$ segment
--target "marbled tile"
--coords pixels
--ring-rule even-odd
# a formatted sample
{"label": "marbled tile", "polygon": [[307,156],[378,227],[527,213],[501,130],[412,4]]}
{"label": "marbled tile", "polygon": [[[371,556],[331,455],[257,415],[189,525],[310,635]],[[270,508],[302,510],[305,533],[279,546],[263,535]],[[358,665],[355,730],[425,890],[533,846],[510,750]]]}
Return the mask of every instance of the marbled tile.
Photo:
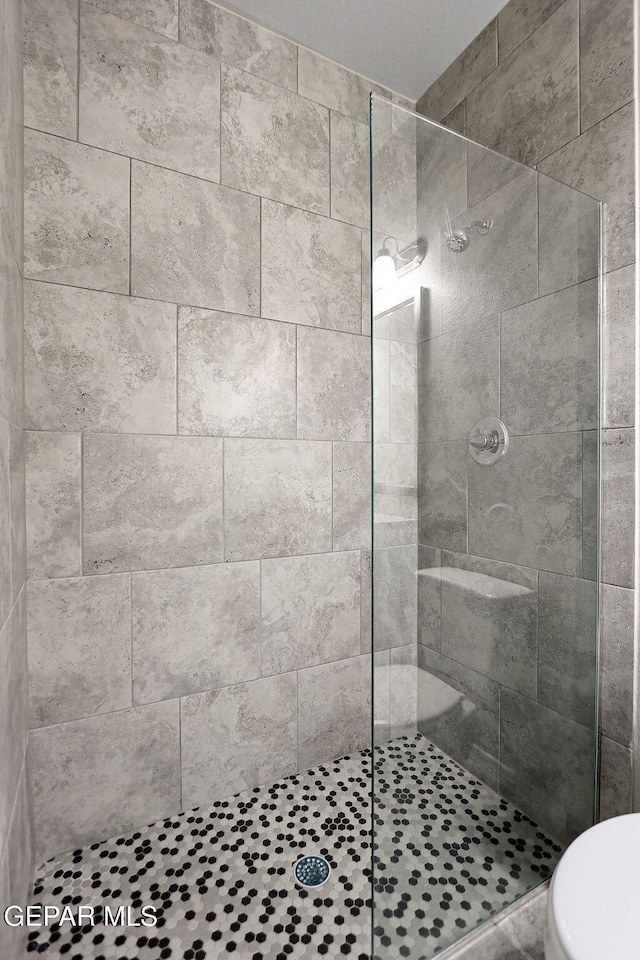
{"label": "marbled tile", "polygon": [[469,206],[474,205],[499,190],[522,173],[522,166],[511,158],[469,141],[466,145],[467,149],[467,193]]}
{"label": "marbled tile", "polygon": [[581,126],[583,131],[633,99],[633,39],[634,25],[632,0],[610,0],[605,5],[594,0],[580,0],[580,68]]}
{"label": "marbled tile", "polygon": [[369,123],[369,97],[375,86],[372,82],[335,62],[301,45],[298,49],[298,92],[301,96],[306,97],[363,123]]}
{"label": "marbled tile", "polygon": [[370,219],[369,171],[369,126],[336,112],[331,111],[331,217],[368,228]]}
{"label": "marbled tile", "polygon": [[176,309],[173,305],[35,281],[25,281],[25,364],[26,426],[36,430],[81,430],[141,433],[174,433],[176,428]]}
{"label": "marbled tile", "polygon": [[503,313],[501,321],[500,356],[500,402],[501,417],[513,435],[596,429],[599,402],[598,379],[598,340],[599,334],[598,281],[594,280],[572,286]]}
{"label": "marbled tile", "polygon": [[498,191],[468,210],[452,222],[453,229],[464,228],[473,220],[493,219],[493,227],[487,235],[471,234],[469,248],[462,254],[454,253],[446,247],[444,231],[441,237],[442,260],[441,295],[442,325],[443,334],[454,328],[472,328],[482,317],[495,315],[501,311],[526,302],[537,297],[537,177],[534,171],[522,168],[520,175],[508,182]]}
{"label": "marbled tile", "polygon": [[12,569],[11,546],[11,491],[10,468],[10,425],[4,420],[0,418],[0,626],[5,623],[12,607]]}
{"label": "marbled tile", "polygon": [[373,654],[372,701],[373,723],[373,745],[379,748],[390,740],[390,728],[389,724],[390,716],[390,650],[385,650]]}
{"label": "marbled tile", "polygon": [[593,813],[595,780],[594,761],[595,732],[543,706],[504,689],[501,693],[500,723],[501,747],[501,793],[563,842],[568,843],[593,823]]}
{"label": "marbled tile", "polygon": [[333,444],[333,550],[351,550],[371,547],[371,506],[372,498],[371,475],[371,446],[367,443],[337,442]]}
{"label": "marbled tile", "polygon": [[372,331],[371,308],[371,238],[370,231],[366,230],[361,230],[361,294],[362,320],[361,333],[366,336],[371,336]]}
{"label": "marbled tile", "polygon": [[376,548],[373,553],[374,584],[373,607],[373,648],[376,652],[393,647],[416,643],[417,630],[417,544],[408,544],[391,547]]}
{"label": "marbled tile", "polygon": [[390,341],[390,438],[392,442],[413,443],[417,442],[418,384],[418,349],[416,344]]}
{"label": "marbled tile", "polygon": [[600,480],[599,475],[599,438],[596,431],[583,432],[582,457],[582,578],[595,580],[598,574],[599,524],[600,520],[599,505]]}
{"label": "marbled tile", "polygon": [[93,5],[148,29],[176,40],[178,39],[178,12],[179,0],[90,0]]}
{"label": "marbled tile", "polygon": [[4,625],[0,629],[0,748],[2,752],[2,789],[0,793],[0,835],[4,844],[9,829],[14,801],[23,767],[28,735],[27,655],[25,617],[25,593],[23,592]]}
{"label": "marbled tile", "polygon": [[500,63],[506,59],[512,51],[535,32],[562,4],[565,0],[512,0],[498,13],[498,46]]}
{"label": "marbled tile", "polygon": [[499,686],[495,681],[429,648],[418,645],[417,717],[419,731],[486,783],[495,785],[499,756]]}
{"label": "marbled tile", "polygon": [[22,212],[23,140],[21,133],[23,118],[22,50],[23,46],[23,4],[18,0],[6,0],[2,17],[0,72],[0,81],[3,94],[1,103],[0,126],[2,133],[0,149],[0,225],[4,228],[0,234],[9,244],[18,263],[22,263]]}
{"label": "marbled tile", "polygon": [[454,329],[449,333],[421,343],[419,347],[419,371],[418,382],[419,398],[418,417],[420,442],[468,439],[473,424],[482,416],[498,416],[500,404],[500,386],[498,358],[500,351],[500,323],[497,317],[478,319],[472,326]]}
{"label": "marbled tile", "polygon": [[372,653],[372,550],[361,550],[361,653]]}
{"label": "marbled tile", "polygon": [[498,47],[497,22],[495,18],[466,48],[431,86],[417,103],[416,111],[439,122],[477,86],[498,64]]}
{"label": "marbled tile", "polygon": [[237,315],[181,306],[178,312],[178,390],[179,396],[178,425],[180,433],[228,436],[296,437],[296,330],[292,325]]}
{"label": "marbled tile", "polygon": [[25,277],[120,293],[129,293],[129,197],[130,161],[126,158],[28,129],[25,133]]}
{"label": "marbled tile", "polygon": [[512,437],[507,456],[489,469],[469,460],[469,552],[476,555],[573,576],[580,575],[582,564],[582,436],[576,432],[528,437]]}
{"label": "marbled tile", "polygon": [[372,390],[372,430],[376,446],[390,442],[390,341],[375,336],[375,319],[374,322],[374,335],[371,340],[373,377]]}
{"label": "marbled tile", "polygon": [[634,393],[635,385],[634,362],[635,338],[635,265],[630,265],[607,275],[605,289],[605,319],[603,332],[604,366],[604,401],[605,405],[603,427],[631,426],[634,422]]}
{"label": "marbled tile", "polygon": [[466,441],[454,442],[421,444],[418,449],[419,478],[418,493],[418,514],[419,542],[459,552],[467,552],[467,468],[468,454]]}
{"label": "marbled tile", "polygon": [[600,737],[600,776],[599,819],[604,820],[614,816],[619,816],[633,812],[633,786],[632,757],[630,749],[606,738]]}
{"label": "marbled tile", "polygon": [[393,136],[375,152],[372,174],[371,192],[372,196],[372,227],[374,233],[392,237],[398,240],[401,249],[417,239],[417,210],[416,206],[417,172],[416,145],[410,143],[398,136]]}
{"label": "marbled tile", "polygon": [[62,579],[30,582],[27,594],[27,620],[29,663],[29,690],[31,727],[39,727],[111,712],[131,706],[131,612],[130,577],[125,574],[92,578]]}
{"label": "marbled tile", "polygon": [[295,44],[250,20],[207,0],[180,0],[180,42],[205,52],[231,65],[295,92],[297,85],[297,50]]}
{"label": "marbled tile", "polygon": [[431,291],[421,286],[414,295],[386,309],[374,317],[374,331],[373,335],[377,340],[395,341],[401,344],[417,345],[422,338],[421,322],[424,318],[420,314],[426,312]]}
{"label": "marbled tile", "polygon": [[222,68],[221,123],[221,164],[222,182],[229,186],[328,216],[330,207],[329,113],[326,109],[281,87],[224,64]]}
{"label": "marbled tile", "polygon": [[179,701],[173,700],[33,730],[30,737],[37,861],[174,814],[180,807]]}
{"label": "marbled tile", "polygon": [[[416,448],[415,444],[383,443],[375,443],[373,449],[374,477],[377,488],[376,492],[381,496],[385,493],[396,493],[406,498],[415,500],[418,474],[417,466]],[[380,503],[376,502],[376,520],[381,512],[379,508]],[[389,491],[388,487],[395,488]]]}
{"label": "marbled tile", "polygon": [[418,649],[414,643],[409,645],[393,648],[389,652],[389,733],[391,738],[410,736],[415,736],[417,729],[417,707]]}
{"label": "marbled tile", "polygon": [[366,748],[370,742],[371,720],[371,662],[369,656],[361,656],[308,668],[298,672],[298,769],[304,769],[337,757],[341,757]]}
{"label": "marbled tile", "polygon": [[15,602],[22,587],[27,578],[26,541],[26,505],[25,482],[25,432],[9,423],[9,462],[11,573],[12,604]]}
{"label": "marbled tile", "polygon": [[600,227],[599,204],[595,199],[541,173],[538,177],[539,296],[542,296],[568,286],[593,278],[598,276],[600,248]]}
{"label": "marbled tile", "polygon": [[138,703],[169,699],[257,678],[260,674],[260,565],[256,562],[227,564],[137,573],[132,575],[133,700]]}
{"label": "marbled tile", "polygon": [[80,55],[79,139],[85,143],[209,180],[219,181],[220,175],[220,68],[217,60],[83,2],[81,8]]}
{"label": "marbled tile", "polygon": [[330,552],[332,547],[331,512],[332,481],[331,443],[286,440],[230,439],[225,441],[224,477],[225,489],[225,560],[236,560]]}
{"label": "marbled tile", "polygon": [[633,712],[634,598],[632,590],[604,584],[602,596],[601,675],[600,725],[602,733],[610,739],[625,745],[629,744],[633,735]]}
{"label": "marbled tile", "polygon": [[505,61],[467,96],[467,136],[514,159],[530,164],[535,163],[580,134],[578,75],[578,29],[577,0],[566,0],[559,9],[524,42],[515,55]]}
{"label": "marbled tile", "polygon": [[85,435],[83,446],[83,573],[90,574],[197,565],[217,562],[223,559],[222,472],[222,441],[215,438],[199,438],[117,435]]}
{"label": "marbled tile", "polygon": [[462,138],[456,137],[429,122],[424,121],[419,124],[417,136],[417,179],[419,232],[428,240],[427,260],[432,259],[436,250],[439,258],[440,232],[447,227],[450,220],[465,213],[468,207],[467,198],[467,153],[469,146]]}
{"label": "marbled tile", "polygon": [[507,908],[498,919],[496,925],[497,930],[507,937],[518,951],[518,960],[544,960],[544,938],[546,921],[548,897],[548,887],[546,883],[542,883],[535,890],[513,904],[512,909]]}
{"label": "marbled tile", "polygon": [[428,571],[441,566],[442,550],[418,543],[417,605],[417,643],[439,651],[441,646],[441,579],[423,574],[423,571]]}
{"label": "marbled tile", "polygon": [[315,329],[299,326],[297,333],[297,433],[299,438],[304,439],[364,441],[370,439],[371,403],[370,391],[371,341],[366,337],[322,329]]}
{"label": "marbled tile", "polygon": [[594,722],[597,690],[597,632],[598,620],[596,584],[592,581],[556,575],[541,571],[539,575],[539,641],[537,701],[585,726],[592,726]]}
{"label": "marbled tile", "polygon": [[601,456],[602,487],[601,522],[602,548],[602,578],[604,582],[629,587],[633,586],[634,558],[634,429],[603,430]]}
{"label": "marbled tile", "polygon": [[300,557],[287,557],[262,561],[261,603],[262,617],[262,675],[267,676],[357,656],[360,652],[360,601],[361,559],[358,551]]}
{"label": "marbled tile", "polygon": [[25,126],[72,139],[76,139],[77,109],[77,25],[78,7],[77,0],[29,0],[24,5],[24,120]]}
{"label": "marbled tile", "polygon": [[183,805],[189,807],[202,803],[208,804],[215,800],[293,773],[296,768],[296,673],[289,673],[182,698],[181,705],[182,781]]}
{"label": "marbled tile", "polygon": [[338,222],[289,206],[262,200],[262,315],[274,319],[356,333],[361,330],[361,231],[354,226]]}
{"label": "marbled tile", "polygon": [[81,438],[79,434],[71,434],[34,432],[26,434],[25,459],[26,527],[28,573],[31,578],[81,576]]}
{"label": "marbled tile", "polygon": [[131,293],[139,296],[252,315],[259,314],[260,294],[260,200],[256,197],[174,172],[134,161],[132,165],[131,268]]}
{"label": "marbled tile", "polygon": [[15,252],[0,218],[0,261],[2,265],[0,276],[2,281],[0,285],[0,416],[18,426],[22,426],[24,411],[24,388],[22,372],[23,362],[23,341],[22,330],[23,308],[23,282],[17,258],[20,254]]}
{"label": "marbled tile", "polygon": [[[30,903],[33,887],[34,869],[33,830],[30,797],[30,776],[25,758],[15,800],[13,817],[7,843],[7,855],[11,893],[11,899],[4,902],[26,907]],[[24,949],[16,954],[15,960],[20,960],[25,954]]]}
{"label": "marbled tile", "polygon": [[539,164],[539,170],[556,178],[606,203],[605,215],[606,221],[605,240],[606,268],[609,272],[633,262],[634,253],[634,192],[633,151],[629,148],[633,141],[633,105],[629,104],[595,125]]}
{"label": "marbled tile", "polygon": [[479,558],[462,556],[442,551],[442,570],[436,570],[430,575],[441,582],[441,649],[442,654],[501,684],[526,696],[535,697],[538,653],[537,644],[537,575],[533,570]]}
{"label": "marbled tile", "polygon": [[464,136],[466,135],[466,101],[462,101],[447,114],[441,121],[442,125]]}

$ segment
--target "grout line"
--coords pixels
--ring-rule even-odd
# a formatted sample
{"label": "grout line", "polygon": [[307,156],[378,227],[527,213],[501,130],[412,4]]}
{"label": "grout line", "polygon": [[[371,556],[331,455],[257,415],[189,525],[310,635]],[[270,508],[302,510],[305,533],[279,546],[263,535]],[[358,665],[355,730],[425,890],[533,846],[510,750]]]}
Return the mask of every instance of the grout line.
{"label": "grout line", "polygon": [[132,295],[132,262],[133,258],[132,253],[132,187],[133,161],[129,157],[129,225],[128,248],[128,264],[129,268],[128,277],[129,288],[128,295],[130,298]]}

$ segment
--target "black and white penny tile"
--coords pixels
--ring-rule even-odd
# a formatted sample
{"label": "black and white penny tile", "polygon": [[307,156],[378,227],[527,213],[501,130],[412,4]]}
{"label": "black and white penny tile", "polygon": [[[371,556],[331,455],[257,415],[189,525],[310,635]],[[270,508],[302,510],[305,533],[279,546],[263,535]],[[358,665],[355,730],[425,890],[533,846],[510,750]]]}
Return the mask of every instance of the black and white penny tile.
{"label": "black and white penny tile", "polygon": [[[206,960],[229,957],[245,960],[306,960],[313,957],[394,958],[430,958],[549,875],[562,850],[524,815],[474,778],[420,735],[393,740],[375,750],[375,914],[372,952],[370,894],[371,755],[366,751],[152,825],[46,862],[38,873],[32,902],[60,906],[94,906],[97,924],[63,924],[30,931],[27,952],[76,960]],[[293,867],[300,857],[311,854],[324,856],[332,869],[328,881],[315,890],[303,889],[294,882]],[[130,906],[132,918],[139,920],[142,906],[154,906],[158,920],[156,928],[105,926],[102,920],[107,905],[115,915],[120,906]]]}

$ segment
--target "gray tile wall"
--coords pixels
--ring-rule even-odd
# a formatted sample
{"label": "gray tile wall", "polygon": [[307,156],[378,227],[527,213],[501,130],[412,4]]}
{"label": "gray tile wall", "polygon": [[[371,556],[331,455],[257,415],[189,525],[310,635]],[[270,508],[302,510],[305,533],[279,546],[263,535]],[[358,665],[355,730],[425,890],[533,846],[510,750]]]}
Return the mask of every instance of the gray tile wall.
{"label": "gray tile wall", "polygon": [[[633,3],[629,0],[527,3],[523,0],[511,0],[495,19],[417,103],[419,112],[517,160],[537,164],[539,170],[606,202],[604,359],[605,365],[602,470],[603,544],[601,723],[601,817],[630,810],[630,787],[633,549],[634,346]],[[569,407],[550,403],[562,364],[562,377],[588,383],[594,372],[585,365],[584,342],[574,340],[574,349],[552,358],[554,333],[532,326],[531,310],[540,312],[543,299],[503,315],[504,349],[509,350],[509,331],[526,338],[536,331],[536,352],[545,362],[538,370],[529,351],[526,369],[519,364],[517,344],[502,388],[524,430],[538,432],[541,419],[554,421],[553,429],[573,430],[579,420],[587,430],[583,435],[583,480],[586,502],[593,502],[593,434],[588,432],[594,413],[588,392],[575,391]],[[540,575],[540,630],[539,699],[580,722],[580,686],[570,689],[550,680],[564,671],[574,677],[585,661],[584,632],[578,621],[593,602],[591,581],[595,572],[589,516],[583,535],[582,574],[577,555],[573,569],[562,570],[551,557],[545,569],[556,572]],[[574,292],[590,296],[588,278],[594,275],[594,265],[576,237],[584,236],[585,221],[581,201],[544,180],[539,192],[539,294],[561,298],[552,314],[562,316],[566,330],[583,309]],[[506,172],[500,164],[477,160],[469,152],[469,203],[484,183],[495,189]],[[425,518],[425,530],[460,530],[461,517],[448,486],[443,489],[442,513]],[[518,394],[532,377],[540,383],[541,408],[518,406]],[[511,746],[516,750],[525,747],[517,728],[525,708],[520,703],[512,718]],[[457,195],[451,152],[445,179],[449,197]],[[572,649],[564,649],[560,636],[572,624]],[[567,248],[562,249],[560,224],[566,225]],[[585,577],[571,582],[557,573]],[[432,457],[431,470],[441,470]]]}
{"label": "gray tile wall", "polygon": [[[21,0],[2,0],[0,6],[0,215],[0,758],[0,910],[11,904],[25,905],[30,894],[33,855],[29,791],[26,760],[28,735],[26,608],[26,549],[24,491],[24,420],[22,324],[23,318],[22,276],[22,128],[23,90],[21,62],[22,56],[23,10]],[[0,955],[10,960],[23,956],[23,934],[0,922]]]}
{"label": "gray tile wall", "polygon": [[[368,101],[371,82],[205,0],[176,0],[79,3],[62,0],[27,0],[25,51],[26,468],[30,703],[37,852],[39,859],[364,747],[369,739],[370,394],[368,288]],[[413,430],[400,382],[412,350],[398,347],[393,356],[397,437],[409,442]],[[411,163],[411,144],[403,140],[404,162]]]}

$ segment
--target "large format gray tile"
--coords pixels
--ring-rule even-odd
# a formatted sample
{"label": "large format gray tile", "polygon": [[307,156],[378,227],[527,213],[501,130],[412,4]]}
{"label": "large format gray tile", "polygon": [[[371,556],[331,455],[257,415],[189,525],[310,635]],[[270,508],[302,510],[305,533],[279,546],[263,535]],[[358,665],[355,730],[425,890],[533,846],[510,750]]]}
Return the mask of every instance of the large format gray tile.
{"label": "large format gray tile", "polygon": [[433,546],[466,553],[467,547],[467,468],[468,454],[466,441],[455,442],[420,444],[418,454],[419,471],[418,512],[419,541]]}
{"label": "large format gray tile", "polygon": [[501,694],[501,794],[522,809],[543,828],[563,842],[569,842],[593,823],[595,734],[593,730],[576,723],[543,706],[504,689]]}
{"label": "large format gray tile", "polygon": [[511,0],[500,12],[497,19],[498,25],[498,36],[499,58],[501,62],[518,46],[532,34],[565,0]]}
{"label": "large format gray tile", "polygon": [[561,7],[520,46],[516,54],[506,60],[467,97],[467,135],[472,139],[522,162],[534,164],[580,134],[578,75],[578,0],[565,0]]}
{"label": "large format gray tile", "polygon": [[218,59],[273,83],[279,84],[295,92],[297,84],[297,50],[295,44],[250,20],[207,0],[180,0],[180,42],[212,55]]}
{"label": "large format gray tile", "polygon": [[147,433],[174,433],[176,428],[176,345],[176,309],[173,305],[41,282],[25,281],[25,368],[26,426],[38,430],[81,430]]}
{"label": "large format gray tile", "polygon": [[10,425],[0,418],[0,625],[5,623],[12,607],[12,569],[11,546],[11,501],[10,448]]}
{"label": "large format gray tile", "polygon": [[262,611],[262,675],[266,676],[356,656],[360,653],[360,603],[361,557],[358,551],[300,557],[287,557],[262,561],[261,607]]}
{"label": "large format gray tile", "polygon": [[369,171],[369,126],[345,116],[332,110],[330,119],[331,137],[331,217],[367,228],[370,220]]}
{"label": "large format gray tile", "polygon": [[27,560],[29,576],[33,578],[64,576],[69,577],[81,575],[81,440],[80,434],[44,433],[26,433],[25,468]]}
{"label": "large format gray tile", "polygon": [[290,555],[330,552],[332,544],[331,515],[332,480],[331,475],[331,443],[284,440],[230,439],[225,441],[224,481],[225,485],[225,560],[238,560]]}
{"label": "large format gray tile", "polygon": [[372,386],[372,420],[373,434],[376,447],[390,442],[390,341],[375,336],[375,319],[374,321],[374,335],[371,340],[373,381]]}
{"label": "large format gray tile", "polygon": [[361,550],[361,653],[372,653],[372,550]]}
{"label": "large format gray tile", "polygon": [[585,431],[582,436],[582,469],[583,473],[582,488],[582,578],[596,580],[598,573],[599,529],[600,515],[599,438],[597,431]]}
{"label": "large format gray tile", "polygon": [[371,403],[370,398],[371,342],[369,338],[330,330],[300,327],[297,332],[297,437],[304,439],[365,441],[370,438]]}
{"label": "large format gray tile", "polygon": [[581,122],[583,131],[633,99],[633,37],[634,25],[632,0],[610,0],[605,5],[594,0],[580,0],[580,70]]}
{"label": "large format gray tile", "polygon": [[634,560],[634,452],[635,438],[633,429],[603,430],[601,455],[602,487],[601,521],[602,551],[602,578],[604,582],[629,587],[633,586]]}
{"label": "large format gray tile", "polygon": [[369,547],[371,543],[371,515],[372,499],[371,476],[371,446],[367,443],[338,442],[333,444],[333,550],[351,550]]}
{"label": "large format gray tile", "polygon": [[181,433],[229,436],[296,437],[296,331],[292,325],[237,315],[181,306],[178,312],[178,389],[179,397],[178,426]]}
{"label": "large format gray tile", "polygon": [[262,200],[262,315],[269,318],[356,333],[361,330],[361,232],[358,228],[269,200]]}
{"label": "large format gray tile", "polygon": [[181,702],[181,725],[183,804],[185,808],[208,803],[291,774],[296,771],[296,674],[290,673],[186,697]]}
{"label": "large format gray tile", "polygon": [[186,566],[218,562],[223,559],[222,472],[222,440],[215,438],[197,438],[119,435],[86,435],[83,446],[83,561],[85,574]]}
{"label": "large format gray tile", "polygon": [[598,339],[599,333],[598,282],[594,280],[573,286],[503,313],[501,323],[500,354],[500,371],[501,417],[513,435],[596,429],[598,414]]}
{"label": "large format gray tile", "polygon": [[218,181],[220,173],[220,67],[216,60],[82,1],[80,39],[79,138],[82,142],[206,179]]}
{"label": "large format gray tile", "polygon": [[599,203],[591,197],[545,175],[538,175],[538,243],[539,265],[539,295],[543,296],[560,289],[598,276],[600,250],[600,226]]}
{"label": "large format gray tile", "polygon": [[137,573],[132,576],[133,698],[136,704],[167,699],[257,678],[260,674],[260,571],[258,562],[235,564],[227,564]]}
{"label": "large format gray tile", "polygon": [[328,216],[330,208],[330,160],[329,113],[325,108],[278,86],[227,65],[222,66],[221,123],[221,166],[222,182],[232,187]]}
{"label": "large format gray tile", "polygon": [[26,537],[26,504],[25,481],[25,432],[9,423],[9,435],[10,533],[11,557],[11,580],[12,602],[15,602],[22,587],[27,578]]}
{"label": "large format gray tile", "polygon": [[30,737],[30,748],[36,833],[36,861],[119,834],[175,813],[180,807],[179,701],[173,700],[33,730]]}
{"label": "large format gray tile", "polygon": [[464,767],[481,778],[483,782],[497,787],[496,778],[499,756],[499,685],[494,681],[426,647],[418,645],[418,661],[419,665],[417,703],[418,728],[420,732]]}
{"label": "large format gray tile", "polygon": [[370,742],[371,718],[371,662],[369,656],[361,656],[332,663],[310,667],[299,672],[298,677],[298,769],[302,770],[366,748]]}
{"label": "large format gray tile", "polygon": [[411,443],[417,442],[418,407],[418,347],[414,344],[391,340],[390,345],[390,438],[392,442]]}
{"label": "large format gray tile", "polygon": [[373,649],[377,652],[386,649],[415,643],[417,632],[417,547],[414,543],[390,547],[376,548],[373,553],[374,584],[373,609]]}
{"label": "large format gray tile", "polygon": [[418,112],[439,122],[479,84],[496,67],[498,60],[497,20],[492,20],[488,25],[466,48],[425,93],[418,102],[416,108]]}
{"label": "large format gray tile", "polygon": [[634,646],[634,598],[632,590],[604,584],[603,588],[601,652],[601,680],[600,721],[602,733],[610,739],[625,745],[629,744],[633,735],[633,668]]}
{"label": "large format gray tile", "polygon": [[539,583],[539,623],[538,702],[586,726],[593,725],[595,716],[597,673],[597,632],[598,620],[596,583],[592,581],[541,572]]}
{"label": "large format gray tile", "polygon": [[634,189],[633,152],[630,146],[633,142],[633,107],[630,103],[591,128],[539,164],[539,170],[556,178],[606,203],[605,253],[607,271],[612,271],[633,261],[634,253]]}
{"label": "large format gray tile", "polygon": [[131,620],[130,581],[127,574],[104,577],[34,581],[29,584],[27,598],[27,620],[29,659],[29,696],[32,727],[39,727],[111,712],[131,706]]}
{"label": "large format gray tile", "polygon": [[16,795],[23,766],[28,735],[27,664],[25,593],[23,592],[14,607],[9,618],[0,630],[0,747],[2,751],[2,776],[3,788],[0,792],[0,836],[5,839],[9,830],[14,799]]}
{"label": "large format gray tile", "polygon": [[632,426],[634,421],[634,393],[635,385],[634,362],[635,340],[635,265],[631,265],[606,275],[605,319],[603,334],[604,366],[604,395],[605,405],[603,423],[605,427]]}
{"label": "large format gray tile", "polygon": [[92,4],[122,18],[138,24],[148,29],[176,40],[178,39],[178,12],[179,0],[91,0]]}
{"label": "large format gray tile", "polygon": [[537,296],[537,178],[535,172],[523,168],[519,176],[508,182],[498,191],[471,208],[452,222],[453,229],[465,229],[472,220],[493,220],[492,230],[484,236],[472,233],[469,248],[462,253],[454,253],[446,247],[444,233],[441,238],[442,252],[442,331],[447,332],[453,327],[472,329],[482,317],[496,315],[501,311],[526,302]]}
{"label": "large format gray tile", "polygon": [[508,453],[502,461],[488,468],[469,461],[469,551],[476,555],[575,576],[582,572],[582,454],[581,433],[563,433],[528,437],[512,437]]}
{"label": "large format gray tile", "polygon": [[500,326],[499,317],[481,319],[469,329],[457,329],[419,344],[419,442],[468,439],[473,425],[481,416],[499,416],[500,384],[500,373],[497,361],[500,351]]}
{"label": "large format gray tile", "polygon": [[363,123],[369,123],[369,96],[375,85],[371,81],[305,47],[298,47],[298,93],[303,96]]}
{"label": "large format gray tile", "polygon": [[2,264],[2,282],[0,286],[0,416],[20,427],[23,421],[24,389],[22,370],[23,362],[22,307],[23,293],[23,282],[18,261],[20,253],[13,250],[0,219],[0,256]]}
{"label": "large format gray tile", "polygon": [[252,315],[259,314],[260,293],[259,234],[260,202],[257,197],[198,179],[134,161],[132,165],[131,264],[131,291],[133,295]]}
{"label": "large format gray tile", "polygon": [[604,820],[614,816],[619,816],[633,812],[633,783],[632,757],[630,749],[606,738],[600,737],[600,772],[599,819]]}
{"label": "large format gray tile", "polygon": [[29,0],[24,5],[24,122],[26,126],[72,139],[76,138],[77,110],[77,25],[78,7],[77,0]]}
{"label": "large format gray tile", "polygon": [[25,270],[25,277],[120,293],[129,293],[129,195],[130,161],[126,158],[28,129],[25,133]]}
{"label": "large format gray tile", "polygon": [[440,568],[442,550],[422,544],[418,544],[417,604],[417,642],[434,650],[440,650],[442,634],[441,605],[441,579],[430,575],[432,570]]}
{"label": "large format gray tile", "polygon": [[417,173],[416,144],[408,142],[396,134],[380,147],[374,155],[371,187],[372,203],[372,228],[375,234],[382,237],[390,236],[398,240],[401,248],[417,239],[417,209],[416,205]]}

